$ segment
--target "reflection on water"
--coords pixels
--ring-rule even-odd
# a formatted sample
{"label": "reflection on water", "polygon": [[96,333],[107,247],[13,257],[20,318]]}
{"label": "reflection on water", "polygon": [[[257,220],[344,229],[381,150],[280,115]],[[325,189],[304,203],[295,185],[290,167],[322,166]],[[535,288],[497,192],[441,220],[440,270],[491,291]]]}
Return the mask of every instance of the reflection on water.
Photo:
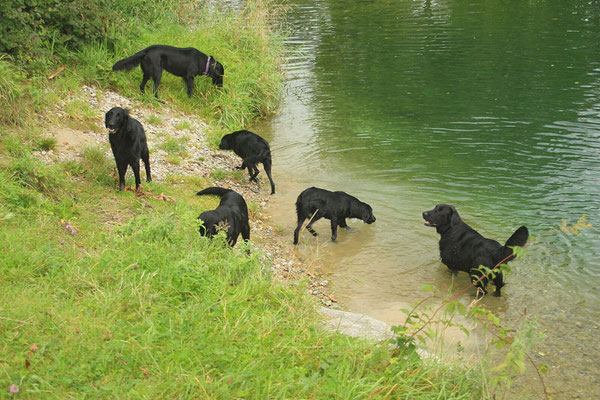
{"label": "reflection on water", "polygon": [[[465,273],[454,278],[440,262],[437,247],[438,234],[422,225],[420,214],[440,202],[455,204],[465,221],[486,236],[504,242],[519,225],[527,225],[533,237],[560,226],[563,218],[574,224],[584,212],[595,226],[577,237],[558,233],[545,236],[529,248],[526,258],[515,262],[502,299],[485,298],[485,305],[499,312],[509,324],[518,320],[524,311],[536,315],[549,337],[536,361],[551,364],[550,381],[556,392],[567,389],[600,395],[600,385],[590,389],[589,380],[599,380],[600,348],[594,334],[599,327],[598,291],[600,284],[600,216],[600,17],[598,1],[576,3],[475,1],[352,1],[298,0],[290,14],[291,34],[288,40],[287,73],[288,81],[283,107],[275,118],[254,128],[271,141],[275,174],[282,176],[279,192],[271,202],[271,211],[290,239],[295,223],[294,202],[300,191],[310,186],[346,191],[372,205],[378,222],[370,226],[357,221],[333,243],[329,243],[329,224],[323,220],[314,225],[321,234],[317,244],[304,234],[300,251],[318,254],[318,263],[330,276],[346,306],[396,324],[402,317],[401,309],[425,296],[418,288],[425,283],[456,292],[469,283]],[[469,302],[473,293],[467,293],[462,300]]]}

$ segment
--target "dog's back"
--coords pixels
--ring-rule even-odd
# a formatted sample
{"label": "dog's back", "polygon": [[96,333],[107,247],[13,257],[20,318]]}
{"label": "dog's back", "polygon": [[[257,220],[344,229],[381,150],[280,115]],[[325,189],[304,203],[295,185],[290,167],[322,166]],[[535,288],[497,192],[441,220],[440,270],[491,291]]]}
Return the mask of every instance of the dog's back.
{"label": "dog's back", "polygon": [[332,204],[335,204],[335,197],[334,192],[316,187],[312,187],[306,189],[299,194],[296,203],[296,208],[298,219],[302,218],[303,219],[310,218],[315,211],[318,210],[325,216],[331,213]]}

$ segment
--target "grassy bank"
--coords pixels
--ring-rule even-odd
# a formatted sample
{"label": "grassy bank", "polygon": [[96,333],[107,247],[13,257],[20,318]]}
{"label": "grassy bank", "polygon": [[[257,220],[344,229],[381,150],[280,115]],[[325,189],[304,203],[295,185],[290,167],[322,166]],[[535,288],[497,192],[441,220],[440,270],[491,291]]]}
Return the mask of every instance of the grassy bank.
{"label": "grassy bank", "polygon": [[[152,44],[167,44],[183,47],[194,47],[215,58],[225,66],[224,87],[216,88],[207,77],[195,77],[194,98],[188,98],[182,78],[164,72],[160,87],[160,97],[172,107],[200,116],[211,125],[215,138],[226,132],[247,126],[253,120],[273,113],[277,107],[282,87],[281,61],[283,41],[279,33],[270,28],[269,23],[280,9],[268,2],[254,2],[239,11],[220,10],[181,0],[177,2],[160,2],[152,6],[153,13],[132,8],[126,24],[107,20],[107,34],[100,40],[74,48],[54,48],[44,57],[31,60],[27,54],[18,53],[0,56],[0,97],[7,106],[0,113],[0,124],[24,126],[31,123],[36,114],[77,90],[83,84],[113,89],[143,103],[159,108],[164,106],[157,103],[151,94],[152,81],[145,96],[138,91],[142,75],[140,67],[128,72],[111,72],[114,63]],[[121,25],[118,39],[114,31]],[[161,15],[169,9],[173,14]]]}
{"label": "grassy bank", "polygon": [[[116,192],[112,176],[113,162],[97,149],[86,149],[76,161],[46,164],[34,157],[34,151],[56,146],[45,134],[46,125],[74,122],[89,130],[89,122],[99,117],[76,98],[82,83],[115,89],[149,106],[160,108],[151,96],[138,94],[140,72],[111,73],[112,62],[152,43],[193,46],[217,57],[226,67],[225,87],[218,91],[205,79],[197,78],[196,96],[188,100],[182,80],[165,74],[160,93],[170,107],[199,115],[210,123],[215,136],[275,110],[281,83],[279,68],[282,40],[267,27],[268,5],[259,2],[237,13],[196,7],[182,1],[171,14],[153,8],[157,22],[146,27],[148,19],[135,19],[136,7],[120,11],[129,15],[130,34],[115,39],[116,24],[103,39],[72,48],[56,48],[35,62],[16,55],[0,60],[0,93],[6,106],[0,112],[0,293],[0,398],[161,398],[244,399],[362,398],[453,399],[482,398],[482,389],[476,373],[461,365],[441,364],[392,351],[389,346],[322,331],[313,303],[302,286],[289,287],[272,280],[268,259],[254,245],[240,244],[231,250],[222,239],[211,240],[198,236],[196,217],[203,210],[215,207],[217,200],[195,197],[189,187],[169,184],[169,179],[148,185],[150,192],[167,194],[176,201],[134,197],[131,192]],[[57,117],[48,112],[59,99],[72,98],[67,114]],[[64,64],[66,69],[49,79]]]}

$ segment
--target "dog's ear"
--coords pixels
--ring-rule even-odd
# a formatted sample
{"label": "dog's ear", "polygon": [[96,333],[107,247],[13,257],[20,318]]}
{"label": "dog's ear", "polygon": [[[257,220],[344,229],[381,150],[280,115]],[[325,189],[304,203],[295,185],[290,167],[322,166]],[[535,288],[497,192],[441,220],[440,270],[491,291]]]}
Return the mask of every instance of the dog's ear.
{"label": "dog's ear", "polygon": [[452,226],[454,226],[460,223],[461,221],[461,219],[456,209],[452,205],[451,209],[450,224]]}
{"label": "dog's ear", "polygon": [[108,128],[108,122],[110,110],[109,111],[105,113],[105,127]]}

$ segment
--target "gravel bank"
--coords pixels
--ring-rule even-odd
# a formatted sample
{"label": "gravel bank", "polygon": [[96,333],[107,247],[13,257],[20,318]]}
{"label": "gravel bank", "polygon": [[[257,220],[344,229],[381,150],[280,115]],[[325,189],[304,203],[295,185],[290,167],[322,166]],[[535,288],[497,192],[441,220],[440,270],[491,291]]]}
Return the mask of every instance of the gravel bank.
{"label": "gravel bank", "polygon": [[[246,171],[243,179],[239,182],[231,178],[215,179],[214,171],[231,171],[242,162],[232,151],[210,150],[206,140],[207,124],[194,116],[181,113],[172,109],[167,104],[159,110],[152,109],[112,91],[102,91],[94,87],[83,86],[77,98],[68,98],[59,103],[52,112],[56,114],[58,121],[66,121],[64,125],[60,124],[48,127],[48,133],[56,139],[57,145],[55,150],[35,152],[35,155],[48,163],[60,162],[79,158],[83,149],[87,147],[101,148],[109,159],[113,159],[104,124],[104,114],[111,108],[117,106],[130,110],[130,115],[141,122],[144,127],[150,151],[150,162],[153,180],[158,181],[172,180],[179,176],[191,176],[212,179],[216,185],[233,189],[240,194],[248,201],[252,201],[263,209],[270,200],[270,188],[267,179],[261,180],[259,184],[248,182]],[[251,216],[251,240],[264,251],[265,263],[270,263],[274,277],[293,286],[302,280],[308,280],[308,292],[326,307],[340,308],[331,293],[331,286],[328,281],[306,267],[295,255],[294,247],[277,233],[277,228],[269,224],[269,217],[260,211]],[[73,128],[73,106],[88,108],[97,116],[97,121],[91,126],[84,128]],[[126,177],[128,184],[134,180],[130,168]],[[182,151],[166,151],[175,147]],[[203,189],[199,187],[191,190]]]}

